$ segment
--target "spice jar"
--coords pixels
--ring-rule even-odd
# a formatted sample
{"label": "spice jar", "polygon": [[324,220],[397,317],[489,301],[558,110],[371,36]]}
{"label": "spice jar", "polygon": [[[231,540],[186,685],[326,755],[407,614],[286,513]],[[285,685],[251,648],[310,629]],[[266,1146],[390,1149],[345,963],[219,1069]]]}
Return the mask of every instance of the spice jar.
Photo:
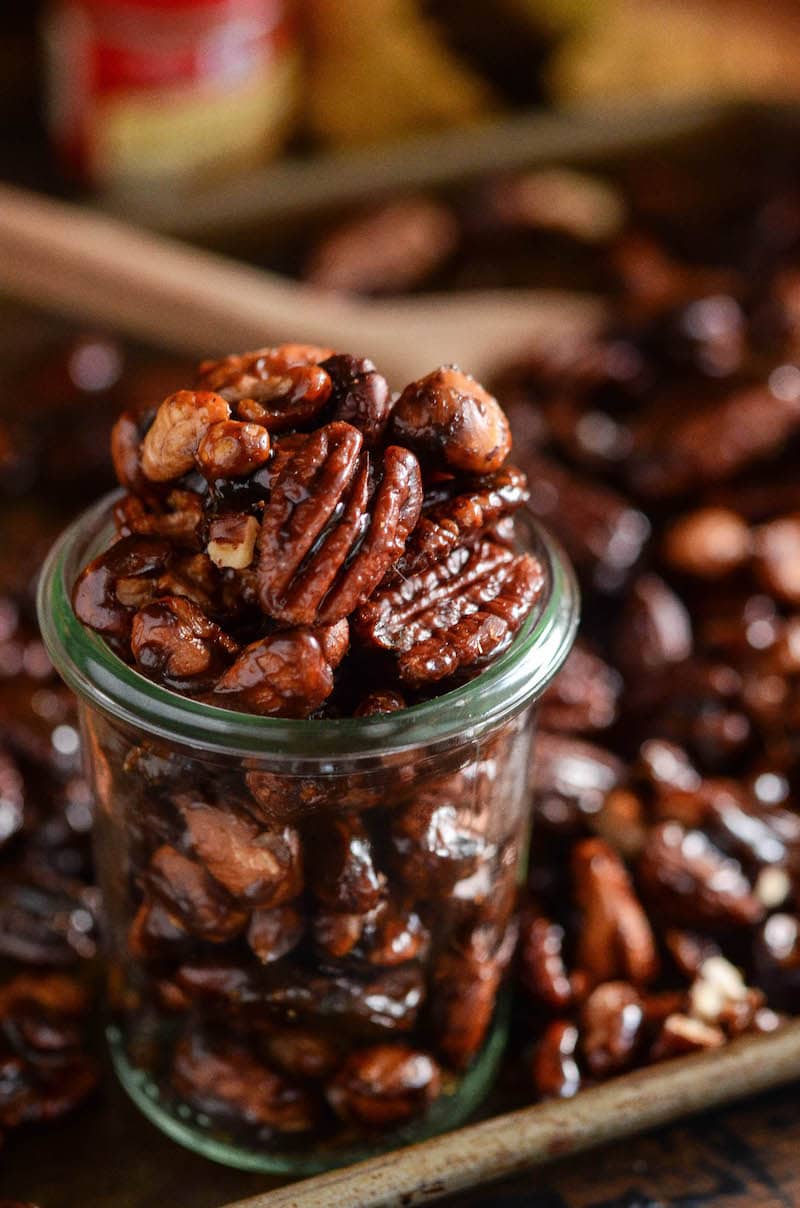
{"label": "spice jar", "polygon": [[239,1168],[301,1173],[317,1170],[454,1126],[468,1115],[490,1085],[505,1039],[502,982],[514,945],[515,894],[527,840],[530,760],[535,705],[572,646],[578,611],[576,584],[559,548],[529,520],[519,522],[523,537],[541,563],[546,583],[539,602],[506,653],[475,678],[434,699],[397,712],[349,719],[287,720],[232,712],[175,694],[124,665],[74,614],[69,595],[80,568],[110,541],[113,498],[79,518],[54,549],[41,578],[39,607],[43,633],[54,664],[79,697],[85,748],[96,799],[96,851],[105,902],[111,1002],[110,1045],[120,1079],[143,1112],[178,1142]]}
{"label": "spice jar", "polygon": [[69,173],[102,188],[125,188],[163,183],[184,184],[259,165],[279,148],[290,128],[298,90],[298,54],[295,28],[288,0],[58,0],[49,8],[44,28],[47,75],[48,120],[52,136]]}

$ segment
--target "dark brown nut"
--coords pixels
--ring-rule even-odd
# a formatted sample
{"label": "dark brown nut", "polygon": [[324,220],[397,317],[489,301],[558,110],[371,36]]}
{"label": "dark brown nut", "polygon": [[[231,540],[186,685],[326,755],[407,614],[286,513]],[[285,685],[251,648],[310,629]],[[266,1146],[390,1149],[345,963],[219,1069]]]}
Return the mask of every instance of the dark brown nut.
{"label": "dark brown nut", "polygon": [[620,674],[595,653],[586,642],[579,640],[574,646],[551,688],[547,692],[539,708],[539,723],[546,730],[559,732],[588,733],[609,728],[617,718],[622,682]]}
{"label": "dark brown nut", "polygon": [[254,516],[239,512],[228,512],[214,518],[209,524],[206,553],[213,564],[219,568],[241,571],[250,567],[254,561],[256,544],[259,532],[259,522]]}
{"label": "dark brown nut", "polygon": [[653,672],[662,671],[689,658],[694,647],[690,614],[678,597],[658,575],[647,574],[639,577],[632,586],[623,611],[617,643],[617,653],[620,666],[630,676],[647,676]]}
{"label": "dark brown nut", "polygon": [[0,849],[22,829],[25,819],[25,785],[17,763],[10,752],[0,746]]}
{"label": "dark brown nut", "polygon": [[642,1000],[634,987],[626,981],[605,982],[596,987],[583,1005],[581,1012],[582,1049],[589,1069],[594,1076],[603,1078],[629,1067],[635,1060],[642,1035],[644,1016]]}
{"label": "dark brown nut", "polygon": [[511,449],[511,434],[507,419],[497,401],[474,379],[454,366],[444,366],[406,387],[392,411],[391,430],[398,441],[414,450],[421,458],[457,471],[473,474],[487,474],[500,469]]}
{"label": "dark brown nut", "polygon": [[530,913],[523,917],[520,930],[519,950],[520,980],[523,986],[535,1001],[543,1003],[550,1008],[561,1010],[571,1005],[573,1000],[573,987],[567,972],[564,956],[565,933],[563,928],[546,918]]}
{"label": "dark brown nut", "polygon": [[790,605],[800,605],[800,516],[789,516],[774,520],[758,529],[755,535],[755,566],[757,574],[768,590]]}
{"label": "dark brown nut", "polygon": [[690,1014],[708,1024],[721,1027],[727,1035],[734,1036],[752,1028],[756,1013],[764,1006],[764,994],[760,991],[747,986],[740,971],[720,954],[706,958],[689,992],[689,1008]]}
{"label": "dark brown nut", "polygon": [[401,693],[391,688],[372,690],[364,696],[354,711],[354,717],[367,717],[387,714],[397,712],[407,707],[407,702]]}
{"label": "dark brown nut", "polygon": [[198,446],[195,458],[198,469],[209,482],[221,479],[243,477],[253,472],[268,460],[270,453],[270,443],[268,431],[262,425],[231,420],[225,420],[213,424],[206,430]]}
{"label": "dark brown nut", "polygon": [[642,775],[658,796],[676,791],[692,793],[700,788],[701,778],[684,749],[677,745],[658,738],[651,738],[642,743],[639,749],[639,755],[636,771]]}
{"label": "dark brown nut", "polygon": [[45,1122],[57,1119],[74,1110],[92,1093],[98,1082],[98,1071],[93,1059],[79,1052],[67,1060],[57,1062],[50,1069],[41,1064],[32,1070],[23,1058],[16,1054],[0,1052],[0,1075],[4,1092],[0,1096],[0,1127],[9,1128],[25,1124]]}
{"label": "dark brown nut", "polygon": [[356,814],[342,814],[321,821],[311,829],[306,838],[306,853],[309,867],[308,882],[316,898],[329,909],[349,914],[365,914],[377,905],[384,887],[385,879],[375,866],[372,846],[367,831]]}
{"label": "dark brown nut", "polygon": [[497,224],[502,228],[560,231],[578,240],[593,243],[606,241],[621,230],[625,220],[626,202],[620,189],[599,177],[571,169],[546,167],[490,180],[487,186],[481,189],[481,220],[493,227]]}
{"label": "dark brown nut", "polygon": [[173,556],[173,549],[167,541],[156,538],[129,536],[117,541],[111,548],[88,564],[80,574],[73,590],[72,602],[76,614],[83,623],[108,638],[123,640],[129,636],[134,613],[155,591],[156,582],[168,567]]}
{"label": "dark brown nut", "polygon": [[303,862],[300,838],[296,830],[290,826],[262,829],[247,815],[228,806],[221,808],[183,794],[177,802],[186,827],[188,842],[192,850],[214,879],[235,898],[252,907],[270,909],[283,905],[299,895],[303,888]]}
{"label": "dark brown nut", "polygon": [[647,420],[640,439],[642,451],[633,465],[631,476],[634,487],[646,495],[659,498],[686,492],[698,487],[729,479],[748,467],[777,453],[800,427],[800,392],[795,388],[778,392],[765,385],[738,387],[723,398],[699,407],[682,398],[676,408],[673,399],[665,402],[666,423]]}
{"label": "dark brown nut", "polygon": [[437,1050],[448,1065],[459,1070],[465,1069],[480,1050],[487,1036],[494,1013],[499,988],[509,956],[503,951],[493,956],[472,951],[445,950],[434,964],[430,1009]]}
{"label": "dark brown nut", "polygon": [[146,493],[150,485],[143,475],[141,467],[141,447],[143,436],[144,416],[138,416],[130,411],[124,411],[116,421],[111,431],[110,442],[111,456],[117,480],[122,487],[138,494]]}
{"label": "dark brown nut", "polygon": [[641,555],[650,533],[650,525],[646,517],[620,494],[585,477],[580,477],[551,460],[537,455],[521,458],[530,486],[529,507],[535,516],[548,526],[562,542],[579,571],[590,578],[593,585],[601,591],[615,591],[623,584]]}
{"label": "dark brown nut", "polygon": [[719,946],[712,938],[692,931],[669,928],[664,934],[664,943],[679,971],[692,981],[698,975],[703,964],[709,957],[720,955]]}
{"label": "dark brown nut", "polygon": [[400,585],[379,591],[356,614],[355,625],[364,640],[377,647],[397,653],[400,677],[412,683],[434,682],[477,664],[506,647],[543,591],[544,579],[541,565],[529,555],[515,555],[503,546],[484,542],[472,549],[459,547],[446,559]]}
{"label": "dark brown nut", "polygon": [[220,575],[209,558],[203,552],[176,551],[176,555],[166,572],[159,577],[157,584],[157,593],[159,597],[173,595],[188,599],[209,614],[220,614],[222,610],[222,601],[220,589]]}
{"label": "dark brown nut", "polygon": [[757,980],[766,992],[770,1002],[778,1009],[795,1013],[800,1007],[800,919],[792,914],[779,912],[768,918],[758,932],[754,947],[754,966]]}
{"label": "dark brown nut", "polygon": [[580,1039],[577,1027],[566,1020],[556,1020],[549,1024],[536,1048],[532,1064],[533,1084],[541,1097],[572,1098],[581,1088],[581,1073],[576,1059]]}
{"label": "dark brown nut", "polygon": [[413,1029],[425,998],[426,987],[425,978],[419,966],[410,962],[396,968],[365,974],[348,972],[316,974],[300,966],[290,966],[285,962],[257,969],[230,962],[197,961],[181,964],[176,977],[177,985],[191,1000],[251,1013],[254,1025],[272,1019],[282,1023],[328,1020],[358,1035],[380,1035],[390,1032],[407,1032]]}
{"label": "dark brown nut", "polygon": [[326,1089],[328,1101],[339,1117],[369,1127],[382,1128],[403,1123],[422,1114],[439,1095],[441,1088],[441,1072],[435,1060],[427,1053],[402,1045],[379,1045],[351,1053]]}
{"label": "dark brown nut", "polygon": [[570,737],[540,732],[535,743],[533,775],[536,825],[544,825],[550,830],[570,833],[583,829],[586,821],[591,819],[600,811],[607,796],[623,779],[625,768],[621,760],[604,748]]}
{"label": "dark brown nut", "polygon": [[247,923],[247,916],[212,878],[203,867],[169,845],[162,845],[152,856],[146,875],[146,882],[152,892],[185,927],[192,934],[215,943],[224,942],[241,933]]}
{"label": "dark brown nut", "polygon": [[146,478],[153,482],[165,482],[180,478],[194,468],[197,451],[204,436],[212,425],[230,419],[230,409],[225,399],[213,392],[183,390],[169,396],[159,407],[154,420],[143,440],[141,450],[141,469]]}
{"label": "dark brown nut", "polygon": [[382,480],[370,500],[370,458],[361,454],[363,439],[358,429],[339,421],[317,430],[288,462],[277,481],[263,515],[258,570],[259,592],[262,609],[270,616],[288,623],[332,623],[346,616],[370,595],[390,566],[402,554],[406,540],[417,521],[423,498],[418,464],[412,453],[391,446],[384,452]]}
{"label": "dark brown nut", "polygon": [[287,1027],[268,1032],[264,1037],[261,1046],[268,1063],[294,1078],[317,1080],[331,1076],[341,1063],[341,1041],[314,1029],[295,1027]]}
{"label": "dark brown nut", "polygon": [[211,686],[237,654],[238,645],[190,599],[178,596],[164,596],[140,608],[133,618],[131,632],[131,649],[138,669],[147,675],[174,688],[197,689]]}
{"label": "dark brown nut", "polygon": [[262,964],[267,964],[280,959],[295,948],[303,936],[305,929],[305,919],[296,905],[288,904],[283,906],[257,909],[253,911],[247,931],[247,940],[250,947]]}
{"label": "dark brown nut", "polygon": [[138,910],[129,929],[127,942],[129,951],[134,958],[142,960],[158,959],[166,956],[177,955],[186,944],[187,932],[180,922],[161,902],[145,897]]}
{"label": "dark brown nut", "polygon": [[166,500],[148,500],[146,504],[138,495],[126,495],[115,507],[114,511],[116,527],[120,538],[133,535],[165,538],[175,545],[196,548],[198,543],[198,531],[203,518],[203,502],[201,496],[191,490],[180,490],[176,488],[168,494]]}
{"label": "dark brown nut", "polygon": [[691,927],[704,924],[723,929],[752,926],[763,917],[764,907],[755,897],[739,864],[719,851],[703,832],[695,830],[687,831],[677,823],[667,822],[653,828],[637,865],[638,875],[644,894],[663,919],[675,925]]}
{"label": "dark brown nut", "polygon": [[410,889],[424,899],[446,896],[456,883],[473,874],[479,866],[494,855],[495,847],[475,825],[467,804],[444,798],[440,789],[434,789],[417,797],[411,805],[392,814],[390,838],[398,875]]}
{"label": "dark brown nut", "polygon": [[318,952],[334,959],[340,959],[350,955],[358,944],[366,925],[368,915],[357,913],[347,913],[339,911],[321,909],[314,914],[312,928],[314,943]]}
{"label": "dark brown nut", "polygon": [[318,364],[331,355],[331,350],[315,346],[294,344],[228,357],[218,362],[205,362],[199,367],[198,386],[216,391],[230,403],[235,404],[240,419],[260,424],[271,433],[285,432],[313,424],[326,405],[332,389],[331,378]]}
{"label": "dark brown nut", "polygon": [[625,867],[614,851],[600,839],[581,840],[574,848],[572,862],[575,898],[583,914],[583,924],[579,939],[577,965],[589,973],[595,984],[623,977],[637,987],[649,984],[656,976],[659,964],[655,941],[650,924],[637,898]]}
{"label": "dark brown nut", "polygon": [[649,1029],[661,1026],[670,1015],[684,1013],[688,1008],[688,993],[684,990],[667,990],[643,995],[642,1002],[646,1024]]}
{"label": "dark brown nut", "polygon": [[307,264],[305,277],[316,286],[337,291],[375,294],[404,292],[423,282],[448,256],[458,240],[458,221],[448,206],[423,196],[400,198],[376,207],[336,227],[317,244]]}
{"label": "dark brown nut", "polygon": [[725,1034],[718,1028],[683,1014],[672,1014],[666,1019],[650,1053],[650,1061],[658,1061],[672,1057],[720,1047],[726,1043]]}
{"label": "dark brown nut", "polygon": [[53,967],[63,967],[74,963],[78,957],[94,957],[96,950],[95,932],[93,918],[97,903],[90,900],[91,895],[80,885],[60,875],[49,867],[37,868],[25,863],[19,870],[7,866],[0,882],[0,956],[34,965]]}
{"label": "dark brown nut", "polygon": [[663,245],[655,239],[638,231],[632,230],[625,232],[615,244],[613,250],[613,265],[621,280],[626,298],[626,306],[637,314],[652,315],[685,303],[692,299],[722,293],[730,289],[735,280],[730,272],[686,264],[670,256]]}
{"label": "dark brown nut", "polygon": [[322,705],[334,688],[333,669],[324,654],[320,640],[312,629],[300,627],[277,632],[246,647],[215,685],[214,694],[220,697],[220,702],[247,711],[268,716],[307,717]]}
{"label": "dark brown nut", "polygon": [[213,1117],[233,1118],[235,1122],[280,1133],[306,1132],[317,1123],[316,1105],[306,1089],[294,1085],[264,1064],[244,1046],[231,1040],[210,1035],[195,1027],[183,1036],[175,1049],[171,1074],[172,1083],[177,1094],[195,1109]]}
{"label": "dark brown nut", "polygon": [[392,402],[388,384],[370,360],[344,355],[336,355],[325,360],[321,366],[331,377],[330,420],[348,422],[361,431],[368,447],[374,446],[381,438],[388,422],[392,406]]}
{"label": "dark brown nut", "polygon": [[493,474],[469,480],[457,477],[443,484],[434,484],[427,493],[422,515],[408,541],[404,555],[390,573],[393,580],[395,576],[405,579],[443,560],[459,545],[467,545],[492,532],[529,499],[528,480],[522,471],[512,466],[506,466]]}
{"label": "dark brown nut", "polygon": [[615,788],[608,793],[599,811],[591,815],[588,821],[592,831],[607,843],[620,855],[626,859],[632,859],[640,853],[646,841],[647,831],[644,807],[639,797],[629,790],[622,788]]}
{"label": "dark brown nut", "polygon": [[687,514],[672,524],[664,540],[663,553],[667,565],[680,573],[711,581],[724,577],[745,563],[751,552],[751,536],[749,527],[740,515],[728,508],[707,506]]}

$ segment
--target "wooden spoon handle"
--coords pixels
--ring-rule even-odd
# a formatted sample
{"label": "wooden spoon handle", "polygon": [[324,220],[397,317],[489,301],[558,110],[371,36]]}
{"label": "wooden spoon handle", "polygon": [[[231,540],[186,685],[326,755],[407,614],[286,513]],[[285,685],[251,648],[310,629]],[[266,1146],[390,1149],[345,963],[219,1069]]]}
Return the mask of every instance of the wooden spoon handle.
{"label": "wooden spoon handle", "polygon": [[597,300],[554,292],[478,294],[403,299],[378,303],[331,294],[131,226],[88,209],[48,199],[8,186],[0,186],[0,290],[71,316],[103,323],[129,335],[192,354],[218,354],[292,339],[318,343],[373,357],[398,385],[442,363],[454,360],[478,375],[545,340],[581,338],[596,325],[602,312]]}

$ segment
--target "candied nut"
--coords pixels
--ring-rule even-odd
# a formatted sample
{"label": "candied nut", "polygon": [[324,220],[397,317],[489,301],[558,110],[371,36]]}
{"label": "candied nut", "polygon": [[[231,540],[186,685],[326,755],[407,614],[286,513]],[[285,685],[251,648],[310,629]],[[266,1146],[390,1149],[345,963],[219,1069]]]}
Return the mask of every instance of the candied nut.
{"label": "candied nut", "polygon": [[330,420],[347,422],[362,432],[367,446],[372,446],[380,439],[388,422],[392,404],[388,383],[369,359],[360,359],[346,355],[336,355],[325,360],[321,366],[329,375],[332,383],[332,392],[330,402]]}
{"label": "candied nut", "polygon": [[341,1043],[317,1030],[295,1026],[275,1029],[263,1036],[262,1049],[269,1063],[293,1077],[313,1080],[330,1077],[341,1063]]}
{"label": "candied nut", "polygon": [[[510,521],[513,514],[529,497],[527,478],[522,471],[512,466],[505,466],[496,473],[466,480],[460,477],[441,484],[433,484],[427,492],[422,515],[408,541],[405,552],[390,573],[391,580],[404,579],[429,567],[445,558],[456,546],[474,543],[478,538],[488,535],[500,540],[498,533],[504,523]],[[513,527],[509,541],[513,546]]]}
{"label": "candied nut", "polygon": [[351,954],[362,936],[368,915],[363,913],[348,913],[340,911],[321,909],[314,914],[312,928],[315,947],[324,954],[335,959],[340,959]]}
{"label": "candied nut", "polygon": [[371,495],[369,455],[362,455],[363,438],[356,428],[338,421],[319,429],[289,460],[276,483],[263,515],[258,568],[259,597],[263,611],[282,622],[330,624],[346,616],[367,598],[403,551],[407,538],[418,518],[423,499],[418,463],[411,452],[391,446],[384,451],[380,481]]}
{"label": "candied nut", "polygon": [[767,590],[793,606],[800,605],[800,516],[788,516],[770,522],[755,531],[755,564],[756,572]]}
{"label": "candied nut", "polygon": [[336,226],[315,246],[304,274],[315,286],[340,291],[362,293],[400,293],[418,285],[436,269],[455,247],[459,231],[457,219],[448,206],[427,197],[400,197]]}
{"label": "candied nut", "polygon": [[333,688],[333,672],[314,630],[303,626],[274,633],[247,646],[216,683],[214,693],[242,709],[267,716],[308,717],[327,699]]}
{"label": "candied nut", "polygon": [[726,1041],[724,1033],[718,1028],[683,1014],[672,1014],[666,1019],[650,1053],[651,1061],[657,1061],[675,1056],[721,1047]]}
{"label": "candied nut", "polygon": [[228,420],[213,424],[206,430],[198,446],[195,457],[198,469],[209,482],[219,479],[243,477],[257,469],[267,461],[270,453],[270,440],[266,428],[259,424]]}
{"label": "candied nut", "polygon": [[243,571],[253,563],[257,538],[259,533],[259,522],[253,515],[237,512],[229,512],[216,517],[209,524],[206,553],[216,567]]}
{"label": "candied nut", "polygon": [[137,666],[143,673],[173,686],[191,687],[211,684],[236,655],[238,648],[237,643],[207,617],[203,610],[189,599],[179,596],[163,596],[139,609],[133,619],[131,633],[131,648]]}
{"label": "candied nut", "polygon": [[217,1038],[194,1027],[183,1035],[175,1050],[171,1074],[172,1083],[178,1095],[196,1109],[213,1117],[221,1115],[250,1126],[263,1127],[282,1133],[306,1132],[315,1126],[317,1114],[316,1107],[307,1090],[296,1086],[268,1067],[243,1045],[225,1038]]}
{"label": "candied nut", "polygon": [[529,509],[554,532],[579,570],[601,591],[615,591],[623,584],[641,555],[650,533],[650,524],[645,515],[620,494],[586,476],[580,476],[551,459],[538,455],[527,455],[521,459],[530,487]]}
{"label": "candied nut", "polygon": [[631,859],[638,855],[644,846],[647,835],[644,810],[640,798],[628,789],[614,788],[607,794],[599,811],[592,814],[588,820],[593,831],[624,858]]}
{"label": "candied nut", "polygon": [[622,976],[638,987],[652,982],[658,971],[658,958],[652,929],[635,893],[626,869],[617,855],[603,840],[594,838],[581,841],[574,847],[572,862],[576,900],[583,913],[583,925],[579,939],[577,963],[590,974],[595,983],[609,981]]}
{"label": "candied nut", "polygon": [[601,983],[592,992],[581,1009],[582,1047],[590,1072],[599,1078],[620,1071],[633,1063],[640,1042],[644,1019],[643,1003],[633,985],[623,981]]}
{"label": "candied nut", "polygon": [[230,807],[219,808],[185,794],[176,801],[185,823],[188,841],[192,850],[215,880],[235,898],[251,906],[269,909],[283,905],[299,895],[303,888],[303,864],[300,837],[294,828],[287,826],[262,829],[247,815]]}
{"label": "candied nut", "polygon": [[480,865],[492,857],[495,849],[481,830],[475,827],[468,808],[453,800],[443,799],[440,789],[433,789],[428,793],[421,793],[408,807],[392,812],[390,839],[398,875],[410,888],[424,898],[440,897],[449,893],[455,884],[474,873]]}
{"label": "candied nut", "polygon": [[539,708],[539,722],[544,729],[560,732],[590,732],[608,729],[616,721],[623,680],[618,672],[597,655],[585,642],[579,639],[575,644],[551,687],[547,690]]}
{"label": "candied nut", "polygon": [[224,398],[213,392],[182,390],[169,396],[159,407],[154,420],[143,440],[141,450],[141,467],[145,477],[154,482],[164,482],[181,477],[193,469],[198,448],[205,434],[212,425],[230,419],[230,409]]}
{"label": "candied nut", "polygon": [[645,740],[639,748],[638,769],[658,794],[668,793],[674,790],[690,793],[698,790],[701,784],[701,777],[692,764],[686,751],[677,745],[658,738]]}
{"label": "candied nut", "polygon": [[242,932],[247,920],[246,915],[200,865],[165,843],[152,856],[146,875],[147,884],[164,905],[192,934],[215,943],[225,942]]}
{"label": "candied nut", "polygon": [[123,411],[111,429],[110,444],[111,456],[115,474],[120,485],[127,490],[141,494],[148,485],[142,474],[141,463],[141,448],[145,416],[138,416],[130,411]]}
{"label": "candied nut", "polygon": [[500,469],[511,448],[511,436],[508,422],[497,401],[472,378],[454,366],[444,366],[406,387],[392,411],[391,428],[396,438],[426,459],[441,463],[455,470],[473,474],[485,474]]}
{"label": "candied nut", "polygon": [[534,748],[534,796],[537,825],[544,824],[551,830],[567,832],[582,829],[584,821],[593,818],[602,808],[608,793],[618,785],[624,775],[624,766],[621,760],[605,749],[569,736],[539,733]]}
{"label": "candied nut", "polygon": [[352,914],[364,914],[378,904],[386,879],[376,868],[369,836],[358,816],[354,814],[341,814],[330,818],[321,819],[308,836],[306,850],[309,867],[308,882],[316,898],[331,910]]}
{"label": "candied nut", "polygon": [[439,1095],[441,1087],[441,1073],[435,1060],[427,1053],[402,1045],[385,1044],[352,1052],[326,1089],[328,1102],[341,1119],[354,1121],[368,1127],[385,1127],[402,1123],[422,1114]]}
{"label": "candied nut", "polygon": [[76,615],[86,625],[109,638],[124,639],[129,635],[135,609],[144,599],[137,599],[135,606],[124,604],[117,596],[118,584],[123,583],[129,591],[131,582],[142,583],[143,596],[150,590],[154,591],[157,579],[167,569],[173,556],[173,549],[167,541],[156,538],[131,536],[122,538],[86,566],[79,576],[73,589],[72,602]]}
{"label": "candied nut", "polygon": [[280,959],[296,947],[305,932],[305,921],[302,914],[296,906],[290,904],[271,908],[254,910],[247,931],[248,944],[262,964],[267,964]]}
{"label": "candied nut", "polygon": [[176,917],[171,914],[161,902],[146,897],[141,903],[128,931],[128,948],[132,956],[141,960],[157,959],[162,957],[176,954],[186,944],[187,932]]}
{"label": "candied nut", "polygon": [[579,1031],[573,1024],[564,1020],[556,1020],[548,1025],[535,1051],[532,1070],[534,1086],[539,1094],[544,1097],[571,1098],[581,1089],[581,1075],[576,1059],[579,1042]]}
{"label": "candied nut", "polygon": [[327,955],[339,958],[346,956],[367,964],[389,968],[424,956],[429,943],[429,933],[416,912],[384,898],[370,911],[360,914],[344,913],[332,910],[319,910],[314,918],[314,936],[316,947]]}
{"label": "candied nut", "polygon": [[529,555],[515,555],[504,546],[482,541],[476,548],[457,547],[447,558],[399,586],[377,591],[355,616],[356,627],[363,639],[376,646],[396,653],[401,678],[412,683],[432,682],[479,664],[490,655],[497,655],[510,641],[539,598],[545,582],[541,565]]}
{"label": "candied nut", "polygon": [[665,822],[652,829],[637,865],[641,886],[646,896],[668,922],[690,927],[705,923],[715,927],[747,927],[763,918],[764,908],[752,893],[750,885],[737,862],[721,853],[702,831],[685,829],[676,822]]}
{"label": "candied nut", "polygon": [[438,1049],[447,1064],[458,1070],[466,1069],[485,1041],[494,1013],[498,990],[508,960],[513,950],[514,934],[510,929],[506,936],[512,941],[492,955],[482,951],[448,949],[441,953],[434,966],[431,1005],[432,1025]]}
{"label": "candied nut", "polygon": [[387,714],[396,712],[406,708],[406,701],[400,692],[390,688],[384,689],[375,689],[367,693],[362,699],[354,711],[354,717],[367,717]]}
{"label": "candied nut", "polygon": [[284,432],[312,424],[326,405],[332,389],[331,378],[318,364],[331,355],[331,350],[309,345],[295,344],[230,356],[218,362],[208,361],[200,365],[197,385],[216,391],[228,402],[236,405],[237,414],[242,419],[260,424],[271,433]]}
{"label": "candied nut", "polygon": [[682,602],[660,577],[653,574],[639,576],[631,588],[623,613],[617,645],[618,658],[623,671],[633,675],[639,674],[644,676],[682,662],[690,657],[693,647],[692,625],[689,614]]}
{"label": "candied nut", "polygon": [[772,911],[784,905],[792,894],[792,881],[786,869],[779,866],[766,866],[760,870],[756,879],[753,891],[755,896],[762,904],[766,910]]}
{"label": "candied nut", "polygon": [[740,515],[728,508],[707,506],[687,514],[672,524],[664,540],[664,556],[668,565],[677,571],[706,580],[715,580],[723,577],[743,564],[749,558],[751,547],[750,529]]}
{"label": "candied nut", "polygon": [[570,1006],[573,1000],[573,986],[567,973],[563,951],[565,939],[564,929],[546,918],[528,914],[521,923],[519,947],[520,977],[523,986],[534,999],[558,1010]]}
{"label": "candied nut", "polygon": [[121,537],[132,535],[162,537],[177,545],[182,545],[191,548],[196,547],[198,530],[203,517],[203,501],[195,491],[174,489],[164,501],[148,499],[147,504],[139,496],[127,495],[117,503],[114,510],[116,527]]}

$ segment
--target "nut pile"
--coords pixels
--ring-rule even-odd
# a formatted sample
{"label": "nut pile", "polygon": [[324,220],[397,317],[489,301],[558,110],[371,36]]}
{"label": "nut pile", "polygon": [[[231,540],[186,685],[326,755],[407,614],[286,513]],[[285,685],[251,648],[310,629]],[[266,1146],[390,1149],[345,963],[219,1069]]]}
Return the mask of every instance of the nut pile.
{"label": "nut pile", "polygon": [[519,959],[527,1012],[522,1034],[531,1041],[530,1078],[539,1095],[572,1095],[581,1085],[671,1054],[714,1048],[742,1032],[774,1029],[782,1013],[800,1011],[800,650],[800,392],[797,247],[764,248],[774,208],[758,217],[759,236],[741,257],[748,269],[683,262],[650,237],[628,235],[614,248],[624,292],[606,331],[592,347],[511,369],[495,387],[508,406],[518,459],[530,478],[531,508],[564,541],[580,573],[584,595],[583,634],[539,714],[535,837]]}
{"label": "nut pile", "polygon": [[340,716],[395,709],[473,675],[504,651],[542,593],[543,571],[532,555],[515,553],[513,512],[527,500],[526,476],[506,462],[511,443],[508,423],[498,403],[478,383],[452,366],[438,369],[394,397],[371,361],[303,345],[286,345],[201,365],[195,389],[174,392],[148,415],[123,414],[111,435],[116,476],[128,492],[115,510],[119,539],[83,571],[73,591],[76,614],[140,671],[174,690],[232,709],[281,717]]}

